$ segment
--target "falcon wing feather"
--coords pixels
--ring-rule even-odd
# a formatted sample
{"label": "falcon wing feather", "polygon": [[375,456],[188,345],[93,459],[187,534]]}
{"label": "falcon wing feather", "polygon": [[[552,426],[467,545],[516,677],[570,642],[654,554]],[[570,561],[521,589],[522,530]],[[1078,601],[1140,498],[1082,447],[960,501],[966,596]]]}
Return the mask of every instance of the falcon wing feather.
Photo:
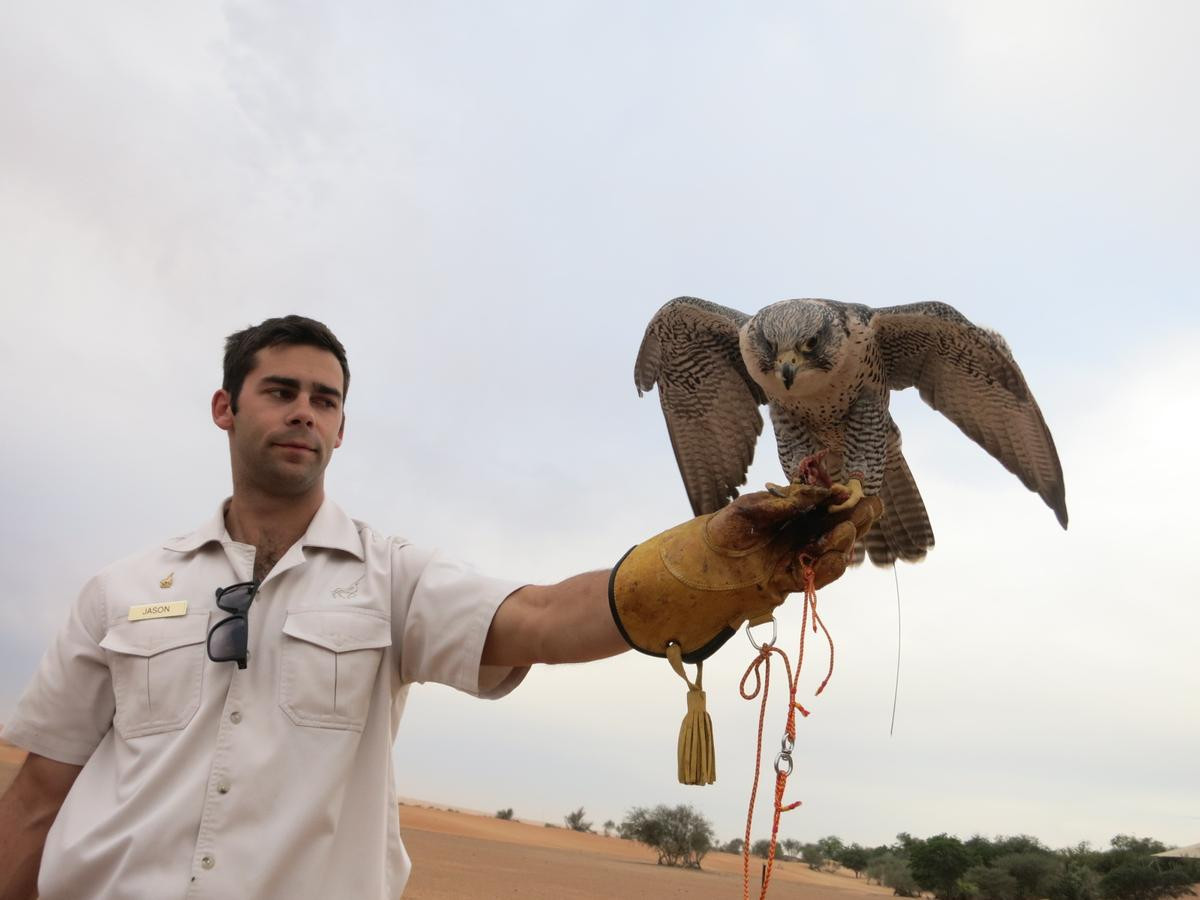
{"label": "falcon wing feather", "polygon": [[738,495],[738,489],[744,482],[763,423],[757,407],[767,399],[745,370],[739,347],[739,328],[750,318],[745,314],[698,298],[680,297],[665,304],[649,322],[635,364],[635,382],[640,396],[657,384],[661,406],[684,485],[695,515],[713,512]]}
{"label": "falcon wing feather", "polygon": [[973,324],[948,304],[929,302],[877,309],[870,322],[879,339],[884,360],[886,385],[893,390],[916,386],[924,402],[945,415],[1045,501],[1065,529],[1068,519],[1062,470],[1052,436],[1016,362],[1004,340],[998,334]]}

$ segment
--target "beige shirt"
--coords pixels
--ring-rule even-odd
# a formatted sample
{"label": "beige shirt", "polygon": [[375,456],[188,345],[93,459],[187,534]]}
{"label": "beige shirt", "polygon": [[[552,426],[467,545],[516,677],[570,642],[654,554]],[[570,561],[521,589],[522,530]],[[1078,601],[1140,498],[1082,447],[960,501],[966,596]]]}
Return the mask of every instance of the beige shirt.
{"label": "beige shirt", "polygon": [[[84,765],[48,835],[38,882],[42,900],[65,898],[395,898],[402,893],[411,866],[399,835],[391,751],[410,683],[434,681],[483,697],[501,697],[520,683],[527,670],[481,666],[482,647],[496,608],[519,584],[479,576],[443,556],[373,532],[326,500],[302,539],[288,550],[264,581],[248,615],[250,656],[245,670],[206,658],[208,627],[228,614],[215,606],[214,589],[251,579],[255,549],[230,539],[220,512],[200,530],[111,566],[88,582],[3,733],[8,741],[54,760]],[[186,614],[130,621],[131,606],[186,601]]]}

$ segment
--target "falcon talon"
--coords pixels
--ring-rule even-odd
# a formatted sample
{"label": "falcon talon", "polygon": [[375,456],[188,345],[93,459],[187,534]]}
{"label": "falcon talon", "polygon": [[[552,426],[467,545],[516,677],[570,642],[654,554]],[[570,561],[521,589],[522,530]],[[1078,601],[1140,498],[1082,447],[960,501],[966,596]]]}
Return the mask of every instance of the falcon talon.
{"label": "falcon talon", "polygon": [[843,486],[847,489],[849,495],[846,499],[837,503],[833,504],[828,507],[829,512],[840,512],[854,507],[863,499],[864,495],[861,483],[856,479],[852,479]]}

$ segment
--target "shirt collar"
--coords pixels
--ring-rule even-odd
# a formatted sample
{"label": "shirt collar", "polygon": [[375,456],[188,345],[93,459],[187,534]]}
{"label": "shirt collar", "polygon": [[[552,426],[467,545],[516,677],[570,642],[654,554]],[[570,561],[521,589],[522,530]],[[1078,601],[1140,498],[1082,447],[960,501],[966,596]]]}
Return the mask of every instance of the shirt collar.
{"label": "shirt collar", "polygon": [[[340,550],[352,555],[360,560],[364,559],[362,541],[355,523],[336,503],[326,497],[300,541],[301,546]],[[214,516],[193,532],[167,541],[164,545],[164,549],[184,553],[192,552],[212,542],[223,543],[232,541],[225,525],[225,513],[231,498],[227,498],[221,502]]]}

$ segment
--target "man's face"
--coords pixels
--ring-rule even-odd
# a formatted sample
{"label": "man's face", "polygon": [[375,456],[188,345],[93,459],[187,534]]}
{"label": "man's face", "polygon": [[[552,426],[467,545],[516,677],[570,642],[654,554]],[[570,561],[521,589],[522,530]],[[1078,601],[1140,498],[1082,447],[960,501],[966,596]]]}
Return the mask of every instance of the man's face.
{"label": "man's face", "polygon": [[228,393],[221,389],[213,398],[213,421],[229,433],[235,485],[242,484],[275,496],[296,496],[322,484],[324,471],[335,448],[341,445],[344,420],[343,409],[343,374],[337,358],[328,351],[306,345],[280,345],[259,350],[238,396],[234,414]]}

